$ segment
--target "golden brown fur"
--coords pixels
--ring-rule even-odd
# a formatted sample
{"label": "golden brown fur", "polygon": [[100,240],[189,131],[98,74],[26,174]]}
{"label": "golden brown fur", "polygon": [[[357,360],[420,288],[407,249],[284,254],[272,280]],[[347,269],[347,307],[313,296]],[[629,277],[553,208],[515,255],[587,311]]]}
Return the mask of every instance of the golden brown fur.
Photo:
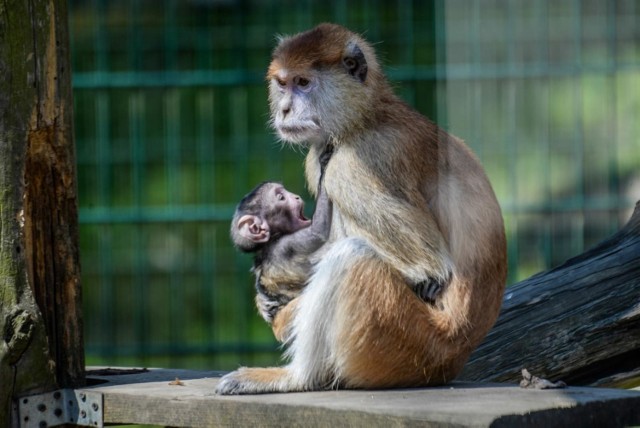
{"label": "golden brown fur", "polygon": [[[320,175],[318,157],[329,140],[336,147],[324,175],[324,186],[334,208],[330,240],[308,286],[297,300],[290,324],[294,335],[288,351],[291,362],[283,368],[241,369],[222,378],[217,392],[227,394],[318,389],[334,386],[354,388],[374,388],[444,384],[453,379],[496,320],[500,307],[506,276],[506,248],[503,223],[496,197],[478,160],[458,138],[449,135],[397,98],[384,78],[371,47],[358,36],[341,27],[327,24],[280,42],[268,71],[274,125],[283,137],[298,144],[298,133],[310,144],[305,166],[308,183],[317,183]],[[434,304],[424,303],[411,289],[423,280],[445,281],[447,285]],[[344,72],[343,57],[359,54],[356,45],[364,55],[368,69],[364,82]],[[287,83],[292,76],[303,76],[310,81],[309,90],[296,98],[273,82]]]}
{"label": "golden brown fur", "polygon": [[273,320],[271,327],[274,335],[276,339],[280,342],[285,342],[288,338],[290,333],[289,328],[297,307],[297,297],[292,300],[277,313]]}

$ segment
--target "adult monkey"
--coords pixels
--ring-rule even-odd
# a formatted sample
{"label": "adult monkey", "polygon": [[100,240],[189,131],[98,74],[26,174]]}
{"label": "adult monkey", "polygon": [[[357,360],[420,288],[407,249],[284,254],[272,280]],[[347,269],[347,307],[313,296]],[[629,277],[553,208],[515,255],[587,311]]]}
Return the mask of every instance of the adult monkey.
{"label": "adult monkey", "polygon": [[[216,390],[223,395],[322,389],[332,387],[357,388],[404,387],[441,384],[452,380],[494,323],[500,308],[506,277],[506,247],[502,217],[495,195],[479,162],[459,139],[446,133],[395,96],[381,71],[372,47],[360,37],[334,24],[323,24],[311,30],[280,41],[268,70],[269,92],[273,125],[282,139],[294,144],[307,144],[306,177],[313,193],[320,174],[318,157],[329,143],[336,147],[325,171],[324,186],[334,206],[331,234],[323,256],[301,297],[291,322],[292,338],[287,351],[291,361],[286,366],[275,368],[242,368],[223,377]],[[435,286],[444,288],[434,302],[424,302],[415,292]]]}

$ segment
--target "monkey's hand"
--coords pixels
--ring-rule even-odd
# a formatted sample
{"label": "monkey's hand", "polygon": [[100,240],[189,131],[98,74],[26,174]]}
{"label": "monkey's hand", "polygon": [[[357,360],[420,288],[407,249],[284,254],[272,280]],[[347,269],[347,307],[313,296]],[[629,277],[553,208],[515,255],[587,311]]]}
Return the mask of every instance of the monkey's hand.
{"label": "monkey's hand", "polygon": [[320,168],[321,174],[320,172],[321,180],[323,176],[327,165],[332,156],[334,151],[334,147],[333,143],[329,141],[326,145],[325,148],[319,157]]}
{"label": "monkey's hand", "polygon": [[286,305],[291,299],[284,295],[275,296],[258,290],[255,300],[257,308],[261,316],[268,324],[272,324],[274,319],[282,307]]}
{"label": "monkey's hand", "polygon": [[428,303],[433,304],[442,294],[446,286],[449,282],[449,280],[439,280],[435,278],[427,278],[427,279],[418,283],[413,286],[414,291],[419,298]]}

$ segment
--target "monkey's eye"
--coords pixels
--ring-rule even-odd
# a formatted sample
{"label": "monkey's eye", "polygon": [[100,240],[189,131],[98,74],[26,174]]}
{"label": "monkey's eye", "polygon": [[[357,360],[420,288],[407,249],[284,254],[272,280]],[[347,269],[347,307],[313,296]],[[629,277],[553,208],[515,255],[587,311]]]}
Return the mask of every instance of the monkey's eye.
{"label": "monkey's eye", "polygon": [[357,66],[357,62],[354,58],[348,57],[347,57],[343,59],[343,63],[348,70],[354,70]]}
{"label": "monkey's eye", "polygon": [[299,87],[303,89],[307,88],[309,86],[310,82],[310,80],[306,78],[302,77],[297,77],[294,79],[294,83]]}
{"label": "monkey's eye", "polygon": [[276,196],[277,200],[280,201],[284,201],[286,199],[283,193],[277,193]]}
{"label": "monkey's eye", "polygon": [[282,88],[284,88],[286,85],[286,81],[278,77],[275,77],[275,80],[278,86]]}

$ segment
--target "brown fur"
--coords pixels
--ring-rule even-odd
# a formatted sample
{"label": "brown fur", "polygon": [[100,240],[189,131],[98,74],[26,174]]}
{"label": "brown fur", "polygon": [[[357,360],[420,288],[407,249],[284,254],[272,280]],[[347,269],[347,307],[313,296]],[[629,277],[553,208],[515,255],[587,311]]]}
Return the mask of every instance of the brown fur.
{"label": "brown fur", "polygon": [[[341,27],[325,23],[312,31],[281,41],[268,72],[268,79],[291,73],[300,73],[323,80],[325,93],[308,105],[336,149],[323,177],[326,192],[335,205],[327,261],[332,255],[331,243],[340,244],[346,238],[360,238],[352,256],[336,258],[337,267],[321,264],[301,297],[291,325],[295,333],[291,364],[283,369],[244,369],[224,377],[218,389],[222,393],[246,393],[316,389],[334,385],[352,388],[376,388],[443,384],[453,379],[496,320],[500,308],[506,277],[506,244],[501,211],[487,177],[477,159],[461,141],[442,130],[396,97],[380,71],[372,48],[358,36]],[[356,80],[339,68],[343,51],[354,42],[364,51],[369,70],[365,83]],[[411,285],[431,277],[448,281],[445,289],[433,305],[416,298]],[[307,183],[317,183],[320,175],[318,158],[327,140],[314,139],[305,162]],[[272,88],[271,103],[273,113],[277,114],[278,95]],[[305,323],[307,318],[324,321],[321,325]]]}
{"label": "brown fur", "polygon": [[277,340],[282,343],[288,338],[290,333],[289,331],[290,325],[295,314],[295,311],[297,307],[297,298],[292,300],[277,313],[273,320],[271,325],[273,333],[276,339]]}

